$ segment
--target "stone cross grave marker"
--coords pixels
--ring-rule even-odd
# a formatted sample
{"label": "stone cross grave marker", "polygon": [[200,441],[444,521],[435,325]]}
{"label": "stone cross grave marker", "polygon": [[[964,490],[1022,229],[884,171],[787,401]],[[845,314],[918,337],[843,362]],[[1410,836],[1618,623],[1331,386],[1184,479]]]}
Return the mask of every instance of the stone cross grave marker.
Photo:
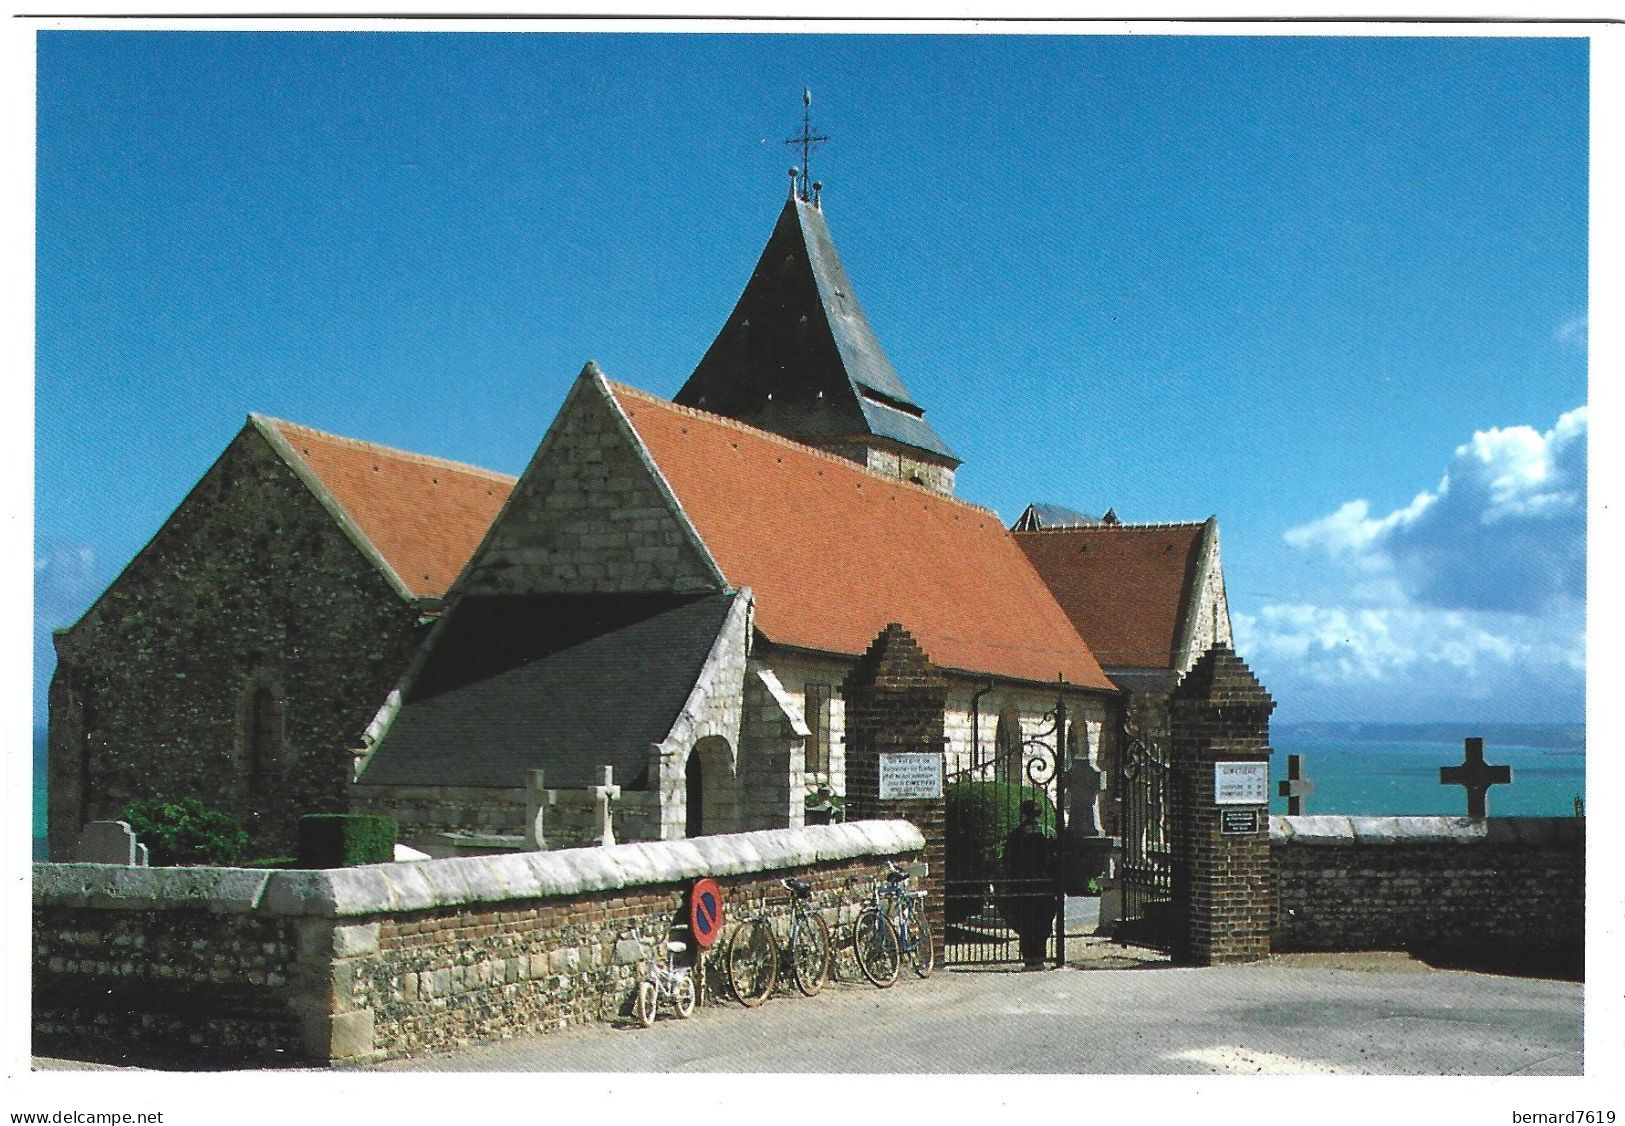
{"label": "stone cross grave marker", "polygon": [[1486,794],[1489,787],[1496,784],[1510,784],[1512,779],[1510,766],[1485,764],[1482,738],[1465,738],[1464,760],[1460,765],[1440,767],[1440,785],[1461,785],[1467,792],[1467,817],[1486,818]]}
{"label": "stone cross grave marker", "polygon": [[80,834],[75,854],[77,862],[113,864],[128,866],[147,866],[147,848],[137,842],[135,835],[127,823],[120,821],[95,821],[85,825]]}
{"label": "stone cross grave marker", "polygon": [[1099,797],[1106,787],[1106,775],[1093,764],[1087,754],[1078,756],[1071,765],[1068,789],[1072,799],[1072,813],[1076,819],[1071,827],[1083,836],[1095,837],[1101,834],[1098,817]]}
{"label": "stone cross grave marker", "polygon": [[603,768],[603,785],[591,788],[593,796],[597,799],[601,833],[600,843],[604,846],[616,844],[613,832],[611,803],[620,799],[621,787],[613,783],[613,767],[606,764]]}
{"label": "stone cross grave marker", "polygon": [[527,789],[527,811],[525,848],[532,851],[542,851],[547,849],[545,834],[546,810],[556,804],[556,793],[545,788],[545,770],[536,769],[529,771]]}
{"label": "stone cross grave marker", "polygon": [[1302,776],[1302,756],[1298,754],[1288,754],[1288,778],[1278,782],[1278,795],[1287,798],[1289,816],[1300,816],[1303,810],[1302,799],[1314,791],[1314,784],[1312,780]]}

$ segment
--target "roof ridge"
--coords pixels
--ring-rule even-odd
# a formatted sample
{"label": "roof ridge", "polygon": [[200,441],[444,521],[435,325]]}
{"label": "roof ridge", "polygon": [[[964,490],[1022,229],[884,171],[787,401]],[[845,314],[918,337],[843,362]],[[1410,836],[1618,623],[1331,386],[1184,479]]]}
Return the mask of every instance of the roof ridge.
{"label": "roof ridge", "polygon": [[724,428],[740,431],[801,454],[828,461],[866,475],[876,480],[910,490],[925,496],[966,508],[999,521],[999,515],[994,510],[933,489],[879,473],[862,464],[774,432],[762,429],[736,419],[664,399],[657,395],[606,377],[605,382],[615,394],[625,393],[633,398],[649,402]]}
{"label": "roof ridge", "polygon": [[308,433],[342,444],[358,448],[382,452],[410,461],[462,471],[511,484],[517,483],[519,477],[468,463],[403,449],[334,433],[287,420],[251,411],[250,418],[281,429],[287,428]]}
{"label": "roof ridge", "polygon": [[1148,531],[1204,527],[1206,521],[1190,521],[1106,524],[1102,523],[1093,524],[1047,527],[1018,531],[1012,530],[1013,534],[1022,535],[1039,535],[1105,531],[1110,532],[1135,530],[1140,531]]}

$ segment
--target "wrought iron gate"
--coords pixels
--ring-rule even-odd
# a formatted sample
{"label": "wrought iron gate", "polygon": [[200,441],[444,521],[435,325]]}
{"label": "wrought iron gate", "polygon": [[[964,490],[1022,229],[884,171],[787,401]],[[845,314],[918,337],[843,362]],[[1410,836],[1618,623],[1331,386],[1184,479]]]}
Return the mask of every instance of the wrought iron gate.
{"label": "wrought iron gate", "polygon": [[[986,689],[972,695],[972,747],[969,765],[947,772],[947,868],[945,876],[945,963],[952,965],[993,965],[1023,961],[1022,930],[1035,945],[1043,931],[1044,959],[1060,966],[1065,960],[1064,902],[1060,846],[1065,830],[1065,768],[1061,760],[1067,745],[1067,715],[1063,681],[1054,710],[1044,715],[1045,729],[1011,746],[983,747],[979,702]],[[1013,851],[1009,844],[1020,823],[1020,806],[1025,799],[1038,802],[1044,844],[1036,844],[1029,832]]]}
{"label": "wrought iron gate", "polygon": [[1133,725],[1125,720],[1117,783],[1122,848],[1117,874],[1120,897],[1120,917],[1113,934],[1120,941],[1168,950],[1172,940],[1172,871],[1169,823],[1171,776],[1166,741],[1147,738]]}

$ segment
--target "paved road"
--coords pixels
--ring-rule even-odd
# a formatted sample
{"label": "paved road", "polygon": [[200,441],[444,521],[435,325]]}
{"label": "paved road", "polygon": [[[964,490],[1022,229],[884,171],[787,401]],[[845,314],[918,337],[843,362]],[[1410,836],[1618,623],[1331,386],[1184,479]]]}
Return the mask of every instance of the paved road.
{"label": "paved road", "polygon": [[687,1022],[663,1016],[654,1028],[597,1026],[470,1048],[452,1055],[375,1065],[375,1070],[452,1071],[1188,1074],[1580,1075],[1583,987],[1576,983],[1429,969],[1399,956],[1348,958],[1284,957],[1257,964],[1196,969],[1113,961],[1112,948],[1093,944],[1079,954],[1085,965],[1041,973],[940,972],[928,981],[906,979],[889,991],[838,982],[813,999],[778,997],[756,1011],[729,1004],[703,1007]]}

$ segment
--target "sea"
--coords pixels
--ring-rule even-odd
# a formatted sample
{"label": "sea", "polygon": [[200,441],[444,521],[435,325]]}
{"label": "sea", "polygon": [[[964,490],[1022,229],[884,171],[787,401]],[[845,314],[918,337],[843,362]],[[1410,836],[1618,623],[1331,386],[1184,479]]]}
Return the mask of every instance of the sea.
{"label": "sea", "polygon": [[[1491,816],[1572,817],[1585,800],[1585,730],[1582,724],[1489,724],[1455,723],[1402,724],[1321,722],[1271,725],[1271,813],[1287,813],[1286,800],[1278,796],[1276,782],[1287,777],[1288,755],[1301,755],[1301,773],[1313,782],[1313,792],[1303,800],[1304,814],[1390,815],[1465,815],[1465,791],[1459,786],[1439,783],[1439,767],[1462,763],[1464,738],[1474,736],[1484,738],[1486,762],[1511,766],[1512,784],[1491,786],[1486,801]],[[35,859],[45,858],[45,733],[37,732],[34,742],[33,825]]]}
{"label": "sea", "polygon": [[1278,782],[1288,777],[1288,755],[1300,755],[1301,774],[1313,783],[1313,790],[1303,801],[1303,814],[1387,815],[1466,815],[1466,794],[1462,786],[1440,784],[1439,769],[1463,763],[1465,738],[1482,737],[1486,763],[1511,767],[1511,783],[1489,787],[1486,800],[1489,816],[1569,817],[1583,811],[1585,799],[1585,730],[1582,724],[1364,723],[1303,723],[1271,725],[1271,813],[1287,813],[1286,799],[1278,796]]}

